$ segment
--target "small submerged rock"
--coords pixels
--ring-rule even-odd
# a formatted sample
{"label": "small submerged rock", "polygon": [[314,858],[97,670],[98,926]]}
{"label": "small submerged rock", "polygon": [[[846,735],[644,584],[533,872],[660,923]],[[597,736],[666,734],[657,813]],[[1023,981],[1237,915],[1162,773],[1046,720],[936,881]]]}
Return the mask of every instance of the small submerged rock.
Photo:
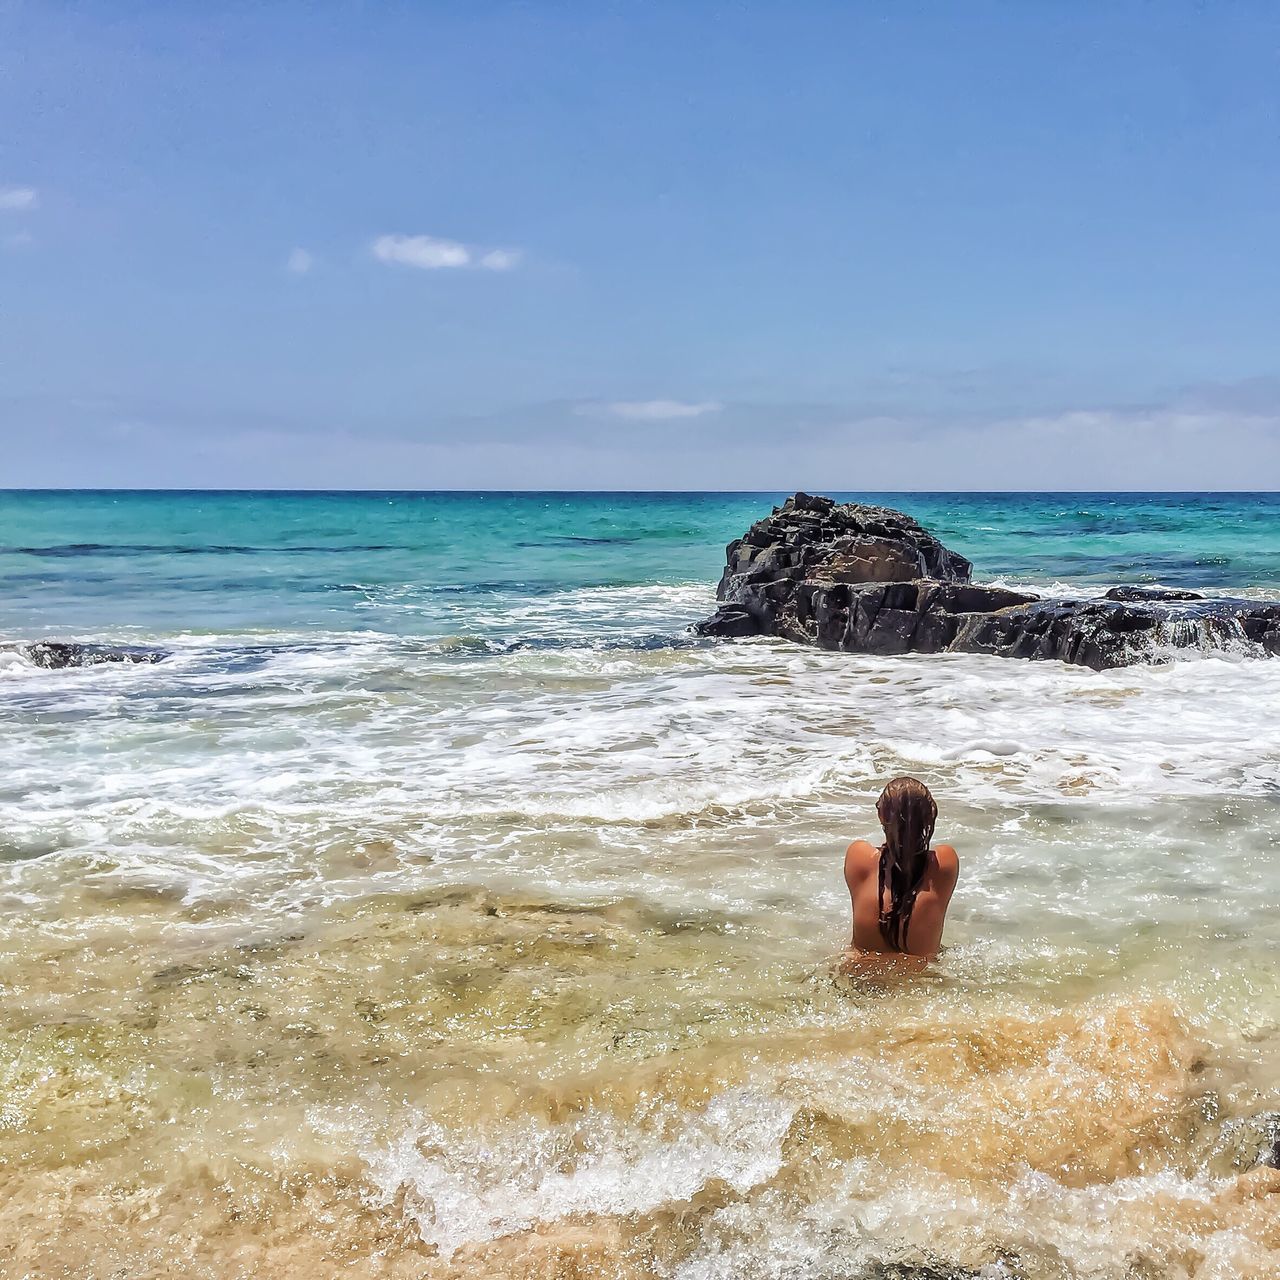
{"label": "small submerged rock", "polygon": [[1203,594],[1187,590],[1134,586],[1120,586],[1111,589],[1105,593],[1105,599],[1122,602],[1161,602],[1202,600],[1206,598]]}
{"label": "small submerged rock", "polygon": [[5,646],[10,652],[16,652],[37,667],[51,669],[92,666],[109,663],[156,663],[168,656],[162,652],[135,646],[58,641],[38,641],[24,644]]}
{"label": "small submerged rock", "polygon": [[719,610],[694,628],[700,635],[727,637],[771,635],[832,650],[880,654],[955,652],[1062,661],[1098,670],[1166,659],[1178,649],[1246,648],[1260,656],[1280,654],[1280,603],[1206,597],[1193,592],[1133,586],[1116,587],[1101,599],[1045,598],[1032,593],[972,584],[970,561],[947,548],[908,515],[889,509],[797,493],[726,548],[726,566],[717,590]]}
{"label": "small submerged rock", "polygon": [[1224,1125],[1209,1155],[1209,1167],[1216,1173],[1242,1173],[1257,1168],[1280,1169],[1280,1111],[1265,1111],[1256,1114],[1235,1119]]}

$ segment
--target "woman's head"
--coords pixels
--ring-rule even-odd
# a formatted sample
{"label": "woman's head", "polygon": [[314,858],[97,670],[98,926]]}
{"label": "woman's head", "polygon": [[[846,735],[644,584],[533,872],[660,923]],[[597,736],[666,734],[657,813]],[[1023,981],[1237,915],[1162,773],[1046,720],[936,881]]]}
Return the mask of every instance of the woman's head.
{"label": "woman's head", "polygon": [[917,779],[905,775],[893,779],[884,788],[877,802],[877,811],[889,848],[902,857],[929,850],[937,815],[937,806],[927,787]]}
{"label": "woman's head", "polygon": [[912,909],[927,868],[937,811],[936,804],[927,787],[915,778],[896,777],[886,785],[877,803],[877,812],[886,837],[880,855],[878,879],[880,912],[879,926],[886,945],[895,950],[906,950]]}

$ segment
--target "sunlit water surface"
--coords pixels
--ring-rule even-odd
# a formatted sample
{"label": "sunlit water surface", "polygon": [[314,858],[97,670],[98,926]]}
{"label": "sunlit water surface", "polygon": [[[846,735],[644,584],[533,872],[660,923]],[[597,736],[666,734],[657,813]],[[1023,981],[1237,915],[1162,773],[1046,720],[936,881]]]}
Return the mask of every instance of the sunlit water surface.
{"label": "sunlit water surface", "polygon": [[[975,657],[875,658],[824,654],[770,641],[702,643],[685,629],[710,609],[723,549],[775,496],[177,495],[0,495],[0,629],[12,641],[49,636],[151,644],[171,655],[159,664],[46,671],[0,651],[0,1274],[18,1276],[499,1276],[805,1280],[972,1276],[1062,1280],[1215,1280],[1280,1275],[1280,1174],[1256,1164],[1280,1113],[1280,664],[1221,653],[1109,673]],[[892,497],[974,561],[977,578],[1096,591],[1125,580],[1280,595],[1280,502],[1273,497],[936,496]],[[839,866],[848,839],[869,833],[882,781],[905,770],[929,782],[963,866],[942,960],[923,977],[841,972],[849,912]]]}

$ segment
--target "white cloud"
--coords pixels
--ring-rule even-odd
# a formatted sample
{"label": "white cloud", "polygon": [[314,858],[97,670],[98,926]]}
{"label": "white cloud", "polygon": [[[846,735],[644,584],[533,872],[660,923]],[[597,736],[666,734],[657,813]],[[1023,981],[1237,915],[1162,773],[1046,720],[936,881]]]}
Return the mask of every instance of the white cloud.
{"label": "white cloud", "polygon": [[603,412],[608,415],[629,420],[657,421],[696,418],[707,414],[719,412],[723,407],[721,403],[712,401],[690,402],[667,399],[657,399],[645,401],[623,401],[592,405],[580,406],[578,412],[590,414]]}
{"label": "white cloud", "polygon": [[426,235],[406,235],[388,234],[377,237],[370,247],[375,258],[384,263],[409,266],[425,270],[452,268],[477,268],[498,272],[511,270],[519,264],[522,254],[517,250],[500,248],[485,250],[459,242]]}
{"label": "white cloud", "polygon": [[22,231],[7,235],[3,241],[5,249],[16,251],[25,249],[34,244],[34,238],[30,232]]}
{"label": "white cloud", "polygon": [[481,258],[479,264],[483,268],[494,271],[504,271],[512,269],[519,264],[521,255],[519,251],[499,249],[495,249],[484,254]]}
{"label": "white cloud", "polygon": [[39,203],[39,197],[36,189],[29,187],[2,187],[0,191],[0,210],[11,211],[25,211],[35,209]]}
{"label": "white cloud", "polygon": [[296,275],[305,275],[311,271],[315,261],[313,255],[305,249],[300,247],[295,247],[290,253],[286,261],[286,269]]}
{"label": "white cloud", "polygon": [[425,235],[410,236],[400,235],[382,235],[373,242],[372,252],[379,261],[410,266],[426,270],[466,267],[471,263],[471,251],[461,243]]}

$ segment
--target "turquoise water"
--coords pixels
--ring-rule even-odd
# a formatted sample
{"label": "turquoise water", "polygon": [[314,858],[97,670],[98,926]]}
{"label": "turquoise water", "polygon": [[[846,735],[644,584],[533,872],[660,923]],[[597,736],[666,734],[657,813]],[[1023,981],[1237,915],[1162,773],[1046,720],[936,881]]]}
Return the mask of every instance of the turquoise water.
{"label": "turquoise water", "polygon": [[[1280,663],[1221,648],[1108,672],[971,655],[884,657],[821,652],[766,638],[718,643],[688,633],[712,608],[725,545],[784,495],[175,493],[0,493],[0,1273],[20,1240],[23,1275],[465,1276],[882,1279],[1224,1280],[1280,1274],[1280,1225],[1257,1158],[1280,1099]],[[976,578],[1090,592],[1128,581],[1280,596],[1280,499],[1273,495],[964,495],[884,495],[974,562]],[[897,772],[926,780],[963,866],[940,960],[923,980],[878,988],[832,974],[850,928],[841,857],[851,837],[873,835],[878,789]],[[39,637],[146,642],[162,662],[43,669],[9,643]]]}
{"label": "turquoise water", "polygon": [[[426,636],[476,631],[509,638],[518,634],[520,603],[571,588],[714,582],[721,568],[723,547],[783,494],[602,494],[17,492],[0,492],[0,628],[19,634],[110,631],[367,629]],[[1102,584],[1129,581],[1213,590],[1280,587],[1280,494],[1072,494],[840,494],[904,508],[975,564],[975,577],[1035,583]],[[610,633],[619,621],[608,614],[577,619],[588,630]],[[658,612],[651,621],[658,632],[683,620]],[[471,603],[484,609],[484,625],[467,615]]]}

